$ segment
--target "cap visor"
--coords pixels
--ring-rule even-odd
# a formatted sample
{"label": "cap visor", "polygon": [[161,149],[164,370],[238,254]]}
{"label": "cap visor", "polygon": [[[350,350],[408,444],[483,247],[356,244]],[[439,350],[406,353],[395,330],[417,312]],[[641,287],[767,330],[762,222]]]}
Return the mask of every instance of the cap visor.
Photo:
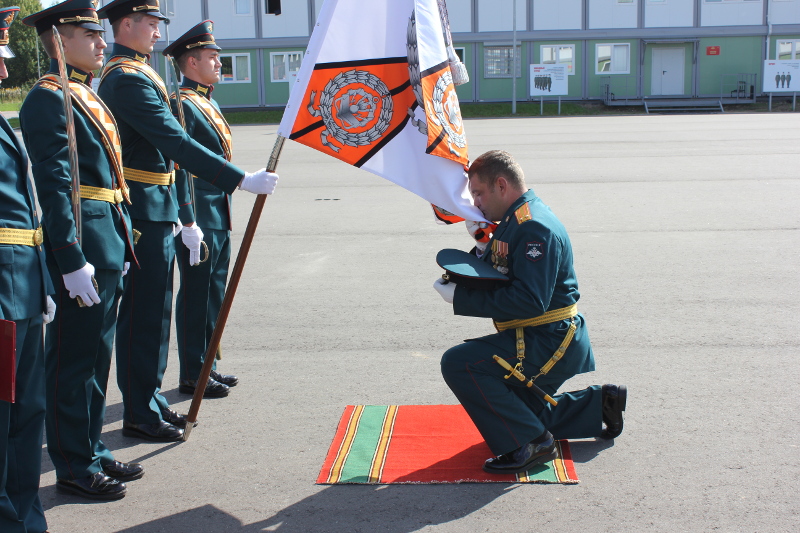
{"label": "cap visor", "polygon": [[83,23],[77,24],[77,26],[88,30],[105,32],[106,31],[104,27],[98,24],[91,22],[85,22]]}
{"label": "cap visor", "polygon": [[16,57],[12,50],[7,46],[0,46],[0,58],[8,59]]}

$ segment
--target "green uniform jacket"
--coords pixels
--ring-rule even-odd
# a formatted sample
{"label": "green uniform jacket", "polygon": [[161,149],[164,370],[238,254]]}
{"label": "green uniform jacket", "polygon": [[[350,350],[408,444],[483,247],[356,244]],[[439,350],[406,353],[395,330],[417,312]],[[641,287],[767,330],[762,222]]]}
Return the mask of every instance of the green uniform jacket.
{"label": "green uniform jacket", "polygon": [[[125,167],[163,174],[169,173],[172,168],[171,161],[228,193],[232,193],[243,178],[244,172],[191,139],[183,130],[172,114],[170,106],[159,87],[146,76],[137,71],[125,72],[121,67],[104,74],[98,93],[111,110],[118,123],[123,147],[123,163]],[[188,187],[179,188],[129,181],[133,205],[130,210],[132,219],[167,222],[177,222],[179,218],[178,207],[189,203]],[[111,55],[129,57],[144,63],[147,59],[133,50],[119,44],[115,44]],[[193,218],[181,219],[183,223],[193,222]]]}
{"label": "green uniform jacket", "polygon": [[[195,211],[196,221],[201,229],[232,230],[231,213],[231,195],[203,180],[193,178],[195,187]],[[182,101],[185,123],[185,131],[190,137],[216,154],[225,154],[222,142],[214,127],[210,124],[203,113],[195,104],[188,100]],[[220,109],[211,96],[212,87],[206,86],[185,77],[181,86],[196,90],[200,88],[199,95],[203,96],[202,88],[208,95],[208,100],[215,108]],[[191,215],[191,205],[184,204],[180,206],[180,220],[189,220]],[[178,180],[179,190],[188,186],[188,180]],[[181,192],[178,196],[185,196],[189,194]],[[174,108],[175,101],[173,98],[172,103]]]}
{"label": "green uniform jacket", "polygon": [[[44,312],[46,295],[54,293],[44,262],[44,255],[41,246],[36,247],[0,244],[0,319],[9,320],[22,320],[32,318]],[[27,178],[28,156],[5,118],[0,118],[0,227],[27,230],[36,229],[39,225],[32,188]]]}
{"label": "green uniform jacket", "polygon": [[[24,139],[29,150],[45,227],[45,247],[51,252],[62,274],[76,271],[89,262],[97,269],[123,270],[124,261],[134,262],[132,227],[126,203],[114,204],[102,200],[82,199],[82,244],[77,243],[76,229],[71,200],[71,181],[67,134],[62,91],[37,85],[28,93],[19,114]],[[117,185],[109,158],[102,141],[102,135],[80,109],[73,104],[80,179],[82,185],[112,189]],[[68,75],[72,81],[91,80],[91,75],[67,65]],[[58,74],[57,64],[52,61],[50,72]]]}
{"label": "green uniform jacket", "polygon": [[[454,312],[458,315],[493,318],[498,321],[534,318],[547,311],[567,307],[577,302],[580,296],[573,261],[571,242],[563,225],[546,205],[529,189],[509,209],[501,220],[482,258],[511,279],[511,285],[493,290],[478,290],[457,286],[454,297]],[[525,328],[526,361],[540,367],[548,361],[564,339],[569,323],[569,319],[551,324]],[[575,319],[578,328],[565,356],[550,373],[566,377],[595,370],[593,354],[583,317],[579,314]],[[477,339],[514,351],[515,329]],[[530,220],[526,220],[524,204],[530,209]]]}

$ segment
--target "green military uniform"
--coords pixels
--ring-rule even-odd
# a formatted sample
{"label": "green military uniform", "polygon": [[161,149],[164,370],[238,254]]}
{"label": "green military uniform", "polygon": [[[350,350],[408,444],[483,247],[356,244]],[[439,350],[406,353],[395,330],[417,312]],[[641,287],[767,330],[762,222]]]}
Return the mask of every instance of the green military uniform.
{"label": "green military uniform", "polygon": [[[195,266],[189,266],[189,250],[179,245],[178,261],[181,282],[176,301],[176,328],[181,380],[197,380],[202,369],[204,357],[214,329],[224,296],[231,254],[231,195],[201,180],[192,178],[194,182],[194,213],[208,247],[208,260]],[[204,85],[184,76],[181,88],[181,95],[186,134],[216,154],[229,160],[233,154],[230,129],[212,96],[213,86]],[[178,57],[188,50],[207,48],[219,50],[212,33],[212,21],[203,21],[174,41],[163,53]],[[180,216],[183,221],[191,216],[192,205],[180,205]],[[188,179],[178,182],[188,186]]]}
{"label": "green military uniform", "polygon": [[[474,422],[494,454],[498,455],[510,452],[541,436],[548,430],[558,439],[596,437],[602,435],[602,387],[595,386],[579,391],[555,395],[557,389],[572,376],[594,370],[594,359],[584,319],[579,313],[573,317],[534,327],[524,327],[524,376],[534,377],[562,344],[573,320],[576,330],[563,358],[546,374],[536,379],[535,384],[559,402],[556,408],[535,395],[525,383],[514,378],[503,379],[510,373],[492,359],[496,354],[513,366],[518,362],[516,328],[470,340],[445,352],[440,366],[445,380]],[[510,278],[511,284],[489,290],[471,289],[458,285],[455,291],[453,303],[454,314],[492,318],[502,326],[502,322],[538,317],[548,311],[569,308],[577,303],[579,296],[577,280],[573,267],[571,243],[564,227],[547,206],[530,189],[520,197],[503,216],[482,259]]]}
{"label": "green military uniform", "polygon": [[[173,116],[163,82],[149,66],[149,57],[116,43],[103,73],[99,93],[114,114],[120,128],[126,177],[131,189],[133,227],[142,232],[136,248],[141,269],[126,276],[117,329],[117,378],[123,397],[125,420],[133,424],[157,424],[170,405],[160,392],[168,355],[172,300],[173,267],[176,250],[173,227],[179,220],[178,205],[189,204],[188,187],[177,188],[170,177],[173,162],[227,193],[232,193],[244,176],[244,172],[191,139]],[[117,0],[98,11],[101,17],[108,17],[112,22],[135,8],[133,1]],[[143,12],[150,13],[153,6],[142,6]],[[154,5],[157,13],[158,2],[146,2]],[[193,217],[182,222],[194,222]]]}
{"label": "green military uniform", "polygon": [[[127,208],[124,178],[118,173],[120,159],[107,147],[116,134],[112,116],[89,87],[93,74],[66,65],[71,87],[81,189],[82,241],[77,241],[71,199],[71,183],[67,128],[57,62],[53,59],[48,72],[29,93],[20,111],[21,128],[33,162],[33,173],[44,216],[44,232],[48,266],[56,292],[57,311],[54,321],[48,326],[46,358],[48,403],[47,418],[48,449],[59,479],[74,480],[91,476],[116,459],[100,439],[104,420],[106,390],[111,361],[118,303],[122,293],[122,273],[125,262],[134,262],[132,225]],[[82,268],[87,262],[94,266],[100,303],[82,309],[65,288],[62,276]]]}
{"label": "green military uniform", "polygon": [[[0,401],[0,530],[4,533],[41,533],[47,526],[38,492],[41,469],[42,436],[45,414],[44,357],[42,339],[42,314],[45,310],[46,295],[53,292],[46,272],[44,252],[36,235],[39,224],[32,187],[27,177],[28,165],[27,154],[5,118],[0,118],[0,320],[14,321],[16,330],[16,392],[15,403]],[[14,57],[8,49],[8,28],[19,11],[18,7],[0,9],[0,58]]]}
{"label": "green military uniform", "polygon": [[[178,354],[181,364],[180,379],[197,380],[203,365],[203,360],[214,330],[225,293],[231,256],[231,195],[201,180],[194,179],[194,203],[196,222],[203,230],[204,239],[208,247],[208,260],[193,267],[189,267],[189,250],[181,245],[178,260],[181,276],[181,284],[176,302],[175,321],[178,338]],[[212,87],[208,87],[184,77],[181,89],[182,94],[191,91],[195,94],[188,99],[182,100],[187,134],[202,145],[223,157],[231,151],[222,144],[227,142],[209,122],[206,114],[194,103],[196,98],[207,98],[208,104],[219,110],[217,104],[211,96]],[[182,218],[190,206],[185,206],[181,208]],[[217,117],[225,121],[220,112]]]}

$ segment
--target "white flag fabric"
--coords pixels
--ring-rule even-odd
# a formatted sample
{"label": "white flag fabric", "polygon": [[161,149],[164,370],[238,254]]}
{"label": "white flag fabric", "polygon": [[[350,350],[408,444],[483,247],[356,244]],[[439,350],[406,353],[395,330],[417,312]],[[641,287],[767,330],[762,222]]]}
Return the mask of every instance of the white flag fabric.
{"label": "white flag fabric", "polygon": [[279,128],[279,134],[392,181],[440,208],[467,220],[485,221],[481,212],[472,205],[465,168],[468,163],[466,135],[448,61],[442,13],[436,0],[326,0],[321,10]]}

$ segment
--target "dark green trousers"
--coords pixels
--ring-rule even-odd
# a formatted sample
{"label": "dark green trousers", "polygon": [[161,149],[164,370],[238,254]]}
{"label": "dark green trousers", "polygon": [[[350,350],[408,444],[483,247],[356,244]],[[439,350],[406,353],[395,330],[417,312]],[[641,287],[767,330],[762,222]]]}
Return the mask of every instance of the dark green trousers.
{"label": "dark green trousers", "polygon": [[0,530],[4,533],[39,533],[48,529],[38,492],[41,469],[42,434],[45,415],[44,358],[42,340],[42,317],[38,316],[32,319],[16,320],[16,402],[12,403],[0,401]]}
{"label": "dark green trousers", "polygon": [[[516,352],[478,340],[471,340],[450,349],[442,357],[441,368],[444,379],[473,421],[493,453],[498,455],[510,452],[549,431],[558,439],[569,439],[599,437],[602,427],[601,386],[593,386],[583,390],[555,395],[558,388],[571,376],[552,372],[537,379],[535,383],[559,403],[555,408],[537,396],[520,381],[513,377],[504,379],[508,373],[491,357],[496,354],[513,366],[517,363]],[[525,374],[538,369],[535,365],[528,364]],[[569,364],[562,359],[556,366]]]}
{"label": "dark green trousers", "polygon": [[118,303],[122,292],[121,270],[97,269],[94,276],[98,286],[98,294],[102,302],[82,309],[64,286],[60,271],[52,264],[48,264],[56,291],[53,299],[56,305],[55,319],[47,326],[45,359],[47,392],[47,415],[46,419],[48,452],[54,464],[57,478],[70,480],[85,477],[100,471],[103,465],[114,461],[114,457],[101,440],[106,404],[106,392],[112,354]]}
{"label": "dark green trousers", "polygon": [[175,242],[172,223],[133,220],[133,227],[142,233],[134,249],[141,269],[132,266],[125,279],[116,331],[117,382],[122,393],[124,408],[124,419],[135,424],[154,424],[162,419],[161,410],[169,407],[167,400],[160,394],[163,376],[167,366],[172,307]]}
{"label": "dark green trousers", "polygon": [[179,235],[176,239],[177,256],[180,273],[180,285],[176,301],[176,331],[180,368],[180,378],[194,380],[198,379],[223,300],[227,281],[231,253],[230,238],[230,230],[209,230],[203,229],[205,241],[209,250],[209,260],[194,266],[189,266],[189,250],[183,245]]}

